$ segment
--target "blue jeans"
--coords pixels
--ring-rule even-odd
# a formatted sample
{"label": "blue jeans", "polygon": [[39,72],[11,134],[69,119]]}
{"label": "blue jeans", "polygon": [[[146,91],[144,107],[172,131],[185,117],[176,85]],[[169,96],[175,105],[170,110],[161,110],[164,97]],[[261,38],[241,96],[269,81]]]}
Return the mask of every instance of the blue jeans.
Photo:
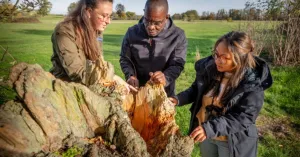
{"label": "blue jeans", "polygon": [[207,139],[200,143],[200,147],[201,155],[203,157],[229,157],[229,155],[228,142],[215,140],[213,139]]}

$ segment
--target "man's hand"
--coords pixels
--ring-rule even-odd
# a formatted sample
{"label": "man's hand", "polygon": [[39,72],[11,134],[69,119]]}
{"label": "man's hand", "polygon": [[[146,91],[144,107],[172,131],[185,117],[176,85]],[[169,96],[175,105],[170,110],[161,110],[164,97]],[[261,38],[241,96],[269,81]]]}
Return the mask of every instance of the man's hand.
{"label": "man's hand", "polygon": [[139,81],[135,76],[131,76],[127,81],[127,83],[137,90],[139,87]]}
{"label": "man's hand", "polygon": [[190,135],[191,138],[193,138],[195,143],[198,142],[203,142],[207,137],[205,131],[201,125],[196,128],[194,130]]}
{"label": "man's hand", "polygon": [[173,106],[176,106],[178,104],[178,100],[172,97],[167,98],[173,103]]}
{"label": "man's hand", "polygon": [[151,76],[150,80],[155,83],[158,84],[163,84],[165,87],[166,83],[166,79],[164,73],[160,72],[162,71],[158,71],[154,73],[152,72],[150,72],[149,75]]}

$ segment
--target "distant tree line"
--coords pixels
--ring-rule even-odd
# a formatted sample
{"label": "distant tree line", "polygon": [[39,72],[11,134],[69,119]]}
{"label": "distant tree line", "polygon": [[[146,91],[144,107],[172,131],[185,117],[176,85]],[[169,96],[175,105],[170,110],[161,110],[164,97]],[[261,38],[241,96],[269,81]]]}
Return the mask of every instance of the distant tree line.
{"label": "distant tree line", "polygon": [[[176,13],[172,15],[172,19],[177,20],[189,21],[202,20],[229,20],[227,21],[236,20],[258,20],[256,21],[265,20],[284,20],[289,13],[294,12],[300,12],[299,0],[259,0],[255,1],[246,1],[244,9],[231,9],[227,10],[223,9],[220,9],[216,12],[204,11],[200,16],[196,10],[189,10],[183,13]],[[116,5],[115,12],[113,12],[112,17],[113,20],[136,20],[140,19],[143,15],[138,15],[134,12],[127,11],[124,5],[120,3]],[[68,9],[69,11],[76,6],[76,2],[71,3]]]}
{"label": "distant tree line", "polygon": [[200,16],[196,10],[190,10],[180,14],[178,13],[174,14],[172,17],[173,19],[178,20],[190,21],[199,20],[259,20],[278,20],[282,21],[283,20],[289,15],[293,12],[300,12],[299,0],[257,0],[256,2],[248,1],[246,2],[245,7],[244,9],[231,9],[227,10],[223,9],[220,9],[216,12],[203,11],[201,15]]}
{"label": "distant tree line", "polygon": [[[136,15],[136,13],[135,12],[127,11],[126,13],[126,9],[124,5],[119,3],[120,4],[117,4],[115,9],[116,11],[112,13],[112,17],[111,15],[112,20],[138,20],[143,16],[141,15]],[[69,13],[75,8],[77,3],[75,2],[74,2],[69,5],[68,10]]]}

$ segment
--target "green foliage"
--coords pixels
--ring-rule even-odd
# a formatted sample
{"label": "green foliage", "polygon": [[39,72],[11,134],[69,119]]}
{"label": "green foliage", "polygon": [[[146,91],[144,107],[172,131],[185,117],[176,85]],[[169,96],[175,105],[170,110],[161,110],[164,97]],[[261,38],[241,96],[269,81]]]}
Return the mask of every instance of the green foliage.
{"label": "green foliage", "polygon": [[53,3],[49,2],[49,0],[37,0],[38,2],[39,10],[38,8],[37,14],[43,16],[48,15],[50,12],[52,8],[52,4]]}
{"label": "green foliage", "polygon": [[134,12],[127,11],[126,14],[128,20],[136,20],[136,13]]}
{"label": "green foliage", "polygon": [[75,8],[77,4],[77,2],[73,2],[69,4],[71,5],[68,6],[68,13],[71,13]]}
{"label": "green foliage", "polygon": [[66,151],[61,154],[62,156],[63,157],[74,157],[82,154],[83,153],[83,149],[81,148],[73,147],[71,148],[70,148]]}
{"label": "green foliage", "polygon": [[[120,4],[117,4],[115,9],[117,14],[118,14],[119,17],[122,17],[122,13],[125,13],[125,7],[123,4],[119,3]],[[125,15],[126,15],[127,14],[125,14]]]}
{"label": "green foliage", "polygon": [[195,10],[189,10],[185,12],[186,16],[187,16],[187,20],[190,21],[194,21],[199,19],[199,16],[197,11]]}
{"label": "green foliage", "polygon": [[182,15],[177,13],[173,15],[172,18],[174,20],[181,20],[182,19]]}

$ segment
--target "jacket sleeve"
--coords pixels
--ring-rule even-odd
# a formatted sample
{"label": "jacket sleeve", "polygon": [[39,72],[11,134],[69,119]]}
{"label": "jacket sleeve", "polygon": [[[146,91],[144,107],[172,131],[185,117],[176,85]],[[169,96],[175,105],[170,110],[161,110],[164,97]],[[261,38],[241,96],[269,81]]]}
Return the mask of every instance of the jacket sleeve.
{"label": "jacket sleeve", "polygon": [[223,116],[214,119],[206,122],[202,124],[207,136],[207,138],[212,138],[220,136],[225,136],[247,129],[249,126],[254,124],[263,104],[264,98],[264,92],[262,91],[257,92],[256,90],[256,92],[252,92],[246,93],[242,96],[240,100],[228,113]]}
{"label": "jacket sleeve", "polygon": [[121,50],[120,59],[120,65],[122,70],[125,75],[126,81],[130,76],[134,76],[135,74],[133,62],[131,60],[131,55],[129,35],[129,30],[128,30],[123,39]]}
{"label": "jacket sleeve", "polygon": [[185,106],[183,105],[189,104],[195,101],[197,94],[198,90],[197,92],[197,81],[195,80],[191,86],[189,88],[175,96],[174,99],[175,97],[178,101],[178,106]]}
{"label": "jacket sleeve", "polygon": [[80,82],[85,83],[86,63],[86,59],[79,56],[77,46],[75,42],[75,34],[66,29],[58,28],[55,32],[54,37],[53,35],[54,48],[56,51],[59,57],[60,62],[61,62],[64,69],[71,80],[75,82]]}
{"label": "jacket sleeve", "polygon": [[163,72],[166,78],[166,86],[167,86],[172,82],[173,82],[177,79],[184,68],[184,66],[186,58],[187,44],[187,40],[183,30],[182,33],[179,37],[179,41],[180,41],[173,53],[170,57],[168,63],[168,68],[166,68]]}

